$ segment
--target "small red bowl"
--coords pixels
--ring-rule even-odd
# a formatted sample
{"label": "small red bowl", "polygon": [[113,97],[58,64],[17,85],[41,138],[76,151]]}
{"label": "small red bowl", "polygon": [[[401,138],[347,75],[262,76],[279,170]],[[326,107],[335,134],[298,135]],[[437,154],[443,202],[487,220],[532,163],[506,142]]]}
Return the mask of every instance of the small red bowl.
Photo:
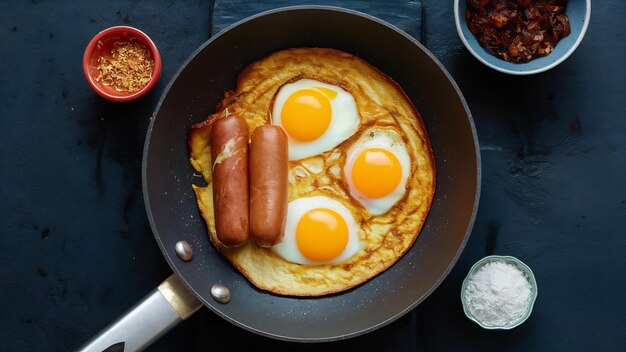
{"label": "small red bowl", "polygon": [[[152,40],[143,32],[135,28],[127,26],[114,26],[100,32],[90,41],[85,50],[83,57],[83,70],[87,81],[93,90],[105,99],[116,102],[126,102],[134,100],[143,96],[155,86],[161,74],[162,64],[161,58],[158,49]],[[110,86],[106,86],[96,80],[99,74],[97,69],[98,63],[98,58],[102,56],[109,56],[115,41],[128,41],[135,40],[145,45],[151,52],[154,62],[154,67],[151,79],[142,89],[131,93],[127,92],[119,92]]]}

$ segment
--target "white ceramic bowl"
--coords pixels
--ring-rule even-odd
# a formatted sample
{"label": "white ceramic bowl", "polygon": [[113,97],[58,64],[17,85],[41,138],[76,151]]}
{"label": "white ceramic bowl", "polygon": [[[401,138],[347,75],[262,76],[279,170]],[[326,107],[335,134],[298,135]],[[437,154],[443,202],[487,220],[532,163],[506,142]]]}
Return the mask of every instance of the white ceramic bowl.
{"label": "white ceramic bowl", "polygon": [[[463,306],[464,313],[469,319],[485,329],[492,330],[510,330],[520,325],[530,317],[538,292],[536,279],[531,269],[519,259],[511,256],[504,256],[493,255],[482,258],[472,266],[463,282],[461,290],[461,299]],[[487,325],[482,322],[476,317],[471,314],[465,298],[465,290],[473,274],[485,264],[491,262],[503,262],[514,265],[522,271],[529,281],[531,288],[531,296],[528,309],[522,317],[512,324],[504,326]]]}

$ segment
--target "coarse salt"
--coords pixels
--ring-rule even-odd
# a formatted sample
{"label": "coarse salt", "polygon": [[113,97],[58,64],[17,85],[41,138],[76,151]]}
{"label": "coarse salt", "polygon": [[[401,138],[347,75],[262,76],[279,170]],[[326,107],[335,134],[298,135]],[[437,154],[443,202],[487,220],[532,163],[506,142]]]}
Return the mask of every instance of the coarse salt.
{"label": "coarse salt", "polygon": [[523,318],[530,306],[531,296],[531,285],[526,274],[515,265],[500,261],[492,261],[483,265],[470,277],[464,293],[464,297],[470,314],[486,326],[499,326],[504,327],[513,325]]}

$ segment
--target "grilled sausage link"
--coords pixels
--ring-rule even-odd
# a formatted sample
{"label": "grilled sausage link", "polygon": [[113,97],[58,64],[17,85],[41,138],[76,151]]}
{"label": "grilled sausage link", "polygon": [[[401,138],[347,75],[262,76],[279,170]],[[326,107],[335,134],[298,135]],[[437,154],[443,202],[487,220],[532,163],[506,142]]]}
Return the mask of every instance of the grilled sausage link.
{"label": "grilled sausage link", "polygon": [[286,220],[288,196],[288,151],[287,136],[281,127],[273,125],[264,125],[255,129],[251,135],[250,150],[250,235],[257,245],[264,247],[272,246],[282,239]]}
{"label": "grilled sausage link", "polygon": [[248,240],[249,232],[248,154],[248,144],[249,134],[247,125],[244,119],[236,115],[232,114],[213,122],[210,135],[211,147],[212,173],[213,200],[216,230],[216,234],[219,241],[226,246],[233,247],[244,244]]}

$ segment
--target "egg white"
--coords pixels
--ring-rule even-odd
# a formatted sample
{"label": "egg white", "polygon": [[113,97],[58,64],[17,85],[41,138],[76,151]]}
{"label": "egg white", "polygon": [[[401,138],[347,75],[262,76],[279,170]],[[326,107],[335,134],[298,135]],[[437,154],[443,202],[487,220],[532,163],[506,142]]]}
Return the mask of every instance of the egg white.
{"label": "egg white", "polygon": [[[351,212],[342,204],[338,201],[324,196],[316,196],[295,199],[288,204],[288,209],[284,235],[283,239],[271,248],[274,252],[286,260],[294,263],[310,265],[316,265],[338,263],[346,260],[353,256],[361,247],[358,236],[358,227]],[[342,252],[332,260],[321,262],[312,261],[303,255],[299,249],[295,237],[297,225],[304,214],[310,210],[319,208],[323,208],[332,210],[338,213],[343,218],[347,225],[348,231],[348,242]]]}
{"label": "egg white", "polygon": [[[385,129],[379,129],[373,128],[363,133],[361,137],[349,148],[346,154],[346,159],[344,167],[344,175],[349,187],[350,194],[354,198],[372,215],[378,215],[386,213],[406,192],[406,185],[410,174],[411,164],[411,159],[404,143],[400,135],[395,132]],[[352,169],[355,161],[361,152],[371,148],[379,148],[387,150],[396,156],[402,168],[400,181],[394,190],[385,196],[378,198],[371,198],[359,191],[355,186],[352,180]]]}
{"label": "egg white", "polygon": [[287,133],[289,146],[288,154],[290,160],[297,160],[316,155],[331,149],[347,139],[357,131],[360,120],[355,99],[350,93],[337,86],[310,79],[302,79],[295,82],[286,84],[280,88],[276,96],[273,107],[271,117],[272,124],[283,126],[281,122],[281,112],[284,104],[289,97],[297,91],[306,88],[321,87],[330,89],[338,93],[334,99],[331,99],[332,115],[330,123],[326,131],[321,136],[314,140],[306,142],[299,141],[294,139]]}

